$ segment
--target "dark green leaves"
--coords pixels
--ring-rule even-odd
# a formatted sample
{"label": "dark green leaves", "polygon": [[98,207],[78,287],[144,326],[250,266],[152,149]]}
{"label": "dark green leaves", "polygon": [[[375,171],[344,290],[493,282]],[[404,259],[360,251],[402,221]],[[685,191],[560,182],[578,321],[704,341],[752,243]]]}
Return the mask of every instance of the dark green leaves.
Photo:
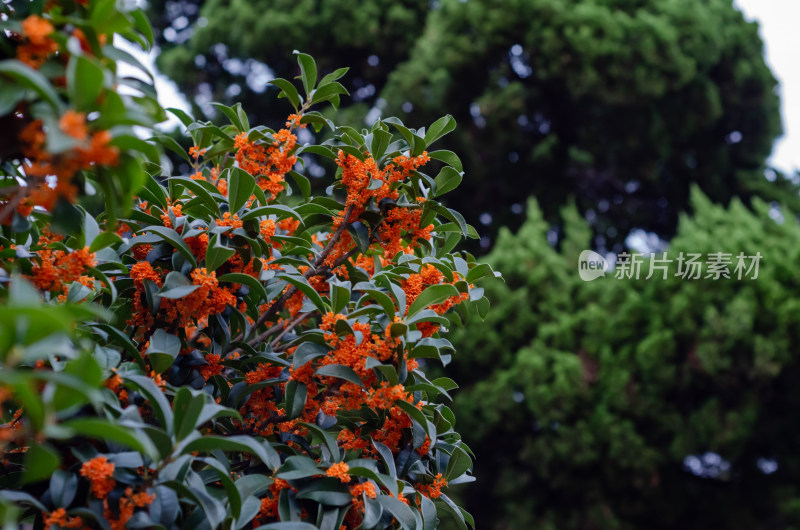
{"label": "dark green leaves", "polygon": [[235,250],[226,246],[221,243],[221,236],[218,234],[213,234],[206,249],[205,260],[205,267],[209,272],[214,271],[218,268],[234,255]]}
{"label": "dark green leaves", "polygon": [[234,436],[205,436],[192,441],[184,447],[184,455],[194,451],[209,452],[215,450],[243,452],[251,454],[258,457],[265,465],[271,469],[277,469],[280,464],[280,460],[274,449],[270,446],[268,442],[261,442],[249,436],[236,435]]}
{"label": "dark green leaves", "polygon": [[180,339],[176,336],[168,333],[162,329],[158,329],[151,338],[146,352],[150,361],[153,370],[157,373],[161,373],[171,366],[180,351],[181,345]]}
{"label": "dark green leaves", "polygon": [[455,129],[456,123],[453,117],[449,114],[435,121],[428,129],[425,135],[425,143],[427,147],[438,139]]}
{"label": "dark green leaves", "polygon": [[286,413],[289,419],[293,419],[301,415],[305,406],[307,394],[307,386],[293,379],[286,384]]}
{"label": "dark green leaves", "polygon": [[104,73],[100,66],[96,64],[86,56],[81,56],[73,55],[68,62],[66,75],[67,79],[67,87],[69,95],[79,110],[86,111],[93,108],[103,88]]}
{"label": "dark green leaves", "polygon": [[270,81],[269,83],[278,87],[281,91],[278,97],[286,97],[297,111],[300,105],[300,97],[297,90],[293,84],[285,79],[278,78]]}
{"label": "dark green leaves", "polygon": [[230,170],[228,180],[228,193],[230,212],[237,212],[246,204],[252,195],[255,185],[255,178],[239,167],[235,167]]}
{"label": "dark green leaves", "polygon": [[169,272],[159,293],[162,298],[175,299],[180,299],[195,291],[199,286],[194,284],[182,274],[175,271]]}
{"label": "dark green leaves", "polygon": [[437,176],[435,179],[436,187],[436,197],[440,196],[456,188],[461,183],[463,176],[453,168],[446,165]]}
{"label": "dark green leaves", "polygon": [[33,442],[28,447],[25,457],[25,470],[21,479],[23,483],[37,482],[49,477],[56,470],[60,463],[60,459],[54,449],[45,444]]}
{"label": "dark green leaves", "polygon": [[58,110],[61,106],[60,100],[51,83],[38,71],[17,60],[0,61],[0,75],[9,77],[23,86],[34,91],[54,108]]}
{"label": "dark green leaves", "polygon": [[317,73],[316,65],[313,58],[305,53],[296,53],[299,66],[300,66],[302,83],[306,94],[311,94],[311,91],[316,87]]}
{"label": "dark green leaves", "polygon": [[432,305],[440,304],[449,298],[460,294],[454,286],[449,284],[442,284],[440,285],[433,285],[426,288],[414,301],[409,308],[407,313],[407,317],[411,317],[418,312]]}

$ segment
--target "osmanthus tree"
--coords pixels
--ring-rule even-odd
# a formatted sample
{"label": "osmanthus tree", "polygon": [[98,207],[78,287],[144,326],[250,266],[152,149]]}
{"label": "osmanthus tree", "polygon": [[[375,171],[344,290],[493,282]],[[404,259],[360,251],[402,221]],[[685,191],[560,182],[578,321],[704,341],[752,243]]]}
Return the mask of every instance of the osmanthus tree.
{"label": "osmanthus tree", "polygon": [[[434,528],[444,514],[464,529],[473,519],[445,495],[446,485],[471,481],[472,454],[454,429],[455,417],[445,403],[456,384],[446,376],[429,381],[422,369],[429,360],[450,361],[452,346],[441,334],[463,320],[485,316],[489,303],[472,283],[494,271],[453,250],[462,238],[475,235],[460,215],[435,201],[461,182],[461,163],[451,151],[427,151],[429,145],[456,127],[448,115],[425,129],[408,129],[397,119],[378,121],[369,131],[337,126],[310,107],[323,101],[338,105],[344,68],[318,80],[312,57],[298,54],[304,95],[288,80],[273,81],[294,109],[281,130],[250,126],[241,107],[218,107],[231,123],[220,128],[175,110],[194,146],[186,154],[172,138],[156,134],[147,142],[134,135],[131,126],[150,127],[164,116],[146,82],[119,79],[116,62],[136,60],[112,45],[116,33],[147,46],[150,27],[141,12],[110,0],[3,4],[3,53],[11,57],[0,62],[2,118],[14,132],[3,145],[0,197],[0,457],[0,519],[9,529],[23,522],[46,528],[386,528]],[[324,196],[312,196],[298,155],[329,157],[340,168]],[[309,125],[329,129],[334,138],[323,145],[297,145],[296,131]],[[192,167],[190,175],[173,175],[160,152],[163,146],[176,152]],[[103,198],[105,211],[88,210]],[[435,179],[422,171],[439,169]]]}

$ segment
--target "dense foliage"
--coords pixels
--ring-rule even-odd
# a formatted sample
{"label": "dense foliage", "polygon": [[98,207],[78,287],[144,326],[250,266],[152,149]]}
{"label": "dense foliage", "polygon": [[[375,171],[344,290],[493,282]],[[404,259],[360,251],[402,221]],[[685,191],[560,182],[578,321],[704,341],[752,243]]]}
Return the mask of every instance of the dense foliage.
{"label": "dense foliage", "polygon": [[302,1],[260,0],[241,2],[156,1],[156,11],[167,10],[159,42],[165,48],[158,62],[188,94],[202,101],[226,97],[253,102],[259,119],[281,120],[280,112],[263,95],[265,65],[277,75],[294,75],[294,66],[283,59],[291,46],[312,50],[324,59],[325,68],[333,68],[341,55],[359,67],[347,87],[361,102],[352,115],[360,121],[371,106],[373,118],[384,113],[404,114],[406,123],[427,124],[447,108],[464,127],[446,141],[449,149],[469,155],[464,161],[471,178],[447,201],[489,236],[501,225],[518,226],[525,196],[537,196],[548,221],[557,222],[557,210],[575,195],[580,210],[591,218],[599,246],[621,241],[633,227],[651,230],[669,238],[688,203],[690,185],[695,182],[715,202],[758,195],[771,200],[778,194],[776,186],[764,186],[764,162],[780,129],[775,80],[764,61],[757,24],[746,22],[730,0],[617,0],[598,2],[591,0],[460,0],[384,2]]}
{"label": "dense foliage", "polygon": [[[408,129],[397,119],[378,120],[368,131],[338,126],[310,107],[325,102],[338,106],[345,67],[319,79],[313,58],[297,54],[302,92],[284,78],[273,81],[294,111],[279,130],[250,125],[240,106],[215,106],[228,122],[221,127],[170,109],[183,123],[192,146],[186,153],[178,142],[151,129],[164,116],[147,81],[119,78],[117,61],[138,62],[112,44],[118,34],[147,47],[153,40],[143,11],[112,0],[41,3],[21,1],[2,4],[5,59],[0,60],[0,120],[7,124],[0,180],[0,520],[7,529],[23,522],[46,528],[149,528],[246,529],[435,528],[443,515],[463,528],[473,520],[442,488],[471,480],[472,453],[454,429],[455,417],[445,403],[456,384],[446,377],[429,380],[423,371],[426,363],[451,360],[452,346],[440,333],[468,318],[485,316],[489,303],[472,283],[494,271],[453,248],[465,237],[476,235],[459,214],[436,201],[462,181],[461,163],[453,152],[426,149],[456,127],[450,115],[426,128]],[[299,155],[330,159],[339,169],[325,194],[313,195]],[[310,125],[332,136],[324,145],[298,144],[297,133]],[[161,151],[165,148],[184,158],[189,173],[175,174]],[[146,142],[132,133],[133,125],[155,135]]]}
{"label": "dense foliage", "polygon": [[797,262],[800,257],[800,229],[794,213],[757,202],[754,213],[735,201],[727,208],[712,204],[698,191],[691,200],[695,215],[684,218],[666,253],[673,261],[682,253],[762,253],[757,279],[682,279],[674,262],[665,281],[660,271],[647,281],[650,259],[645,258],[640,280],[616,279],[613,273],[586,284],[578,275],[578,255],[589,244],[590,230],[572,207],[564,212],[567,231],[555,249],[547,241],[548,227],[534,202],[529,207],[528,220],[515,236],[505,229],[487,261],[503,271],[506,282],[487,282],[486,291],[494,306],[484,325],[455,333],[451,340],[461,354],[448,372],[463,385],[453,405],[469,444],[479,457],[475,464],[480,485],[464,487],[463,496],[480,526],[495,528],[702,529],[786,529],[800,526],[800,453],[796,417],[800,335]]}

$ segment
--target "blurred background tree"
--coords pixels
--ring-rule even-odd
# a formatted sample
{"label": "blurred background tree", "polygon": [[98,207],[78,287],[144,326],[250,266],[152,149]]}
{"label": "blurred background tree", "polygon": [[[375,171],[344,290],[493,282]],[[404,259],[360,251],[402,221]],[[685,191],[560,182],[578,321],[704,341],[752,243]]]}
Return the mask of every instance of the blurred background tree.
{"label": "blurred background tree", "polygon": [[484,259],[503,274],[506,282],[487,282],[485,287],[493,305],[485,322],[454,333],[451,339],[459,354],[455,363],[444,370],[463,387],[455,396],[454,410],[476,456],[477,485],[463,492],[481,528],[548,529],[786,529],[800,526],[800,439],[795,412],[800,403],[795,381],[800,374],[800,306],[797,264],[800,259],[800,227],[793,212],[781,211],[755,200],[756,214],[734,199],[729,208],[714,204],[697,191],[691,202],[695,215],[682,219],[667,256],[675,261],[680,253],[740,252],[763,255],[756,279],[688,280],[674,277],[678,264],[672,263],[666,281],[656,269],[655,278],[645,281],[650,261],[644,260],[640,281],[604,278],[585,284],[578,275],[578,255],[588,244],[591,231],[572,206],[564,211],[566,234],[557,250],[547,242],[548,226],[535,202],[529,206],[527,220],[516,235],[502,228],[495,249]]}
{"label": "blurred background tree", "polygon": [[472,154],[465,162],[468,179],[451,200],[486,237],[481,244],[487,248],[498,226],[519,226],[526,196],[537,196],[547,222],[556,223],[558,210],[572,196],[597,236],[594,247],[617,249],[632,228],[643,228],[666,238],[673,235],[679,213],[687,208],[690,184],[696,183],[712,200],[725,203],[737,195],[747,201],[754,195],[775,199],[787,184],[764,186],[764,163],[781,128],[775,79],[764,62],[757,24],[746,22],[730,0],[513,0],[502,2],[487,0],[366,0],[290,0],[208,1],[154,0],[151,5],[163,50],[157,63],[205,112],[210,100],[241,101],[259,120],[278,124],[287,110],[264,95],[271,77],[296,75],[292,48],[313,53],[325,71],[344,65],[352,66],[346,82],[353,96],[343,103],[373,109],[371,117],[398,112],[412,127],[451,112],[462,126],[447,142],[453,150]]}

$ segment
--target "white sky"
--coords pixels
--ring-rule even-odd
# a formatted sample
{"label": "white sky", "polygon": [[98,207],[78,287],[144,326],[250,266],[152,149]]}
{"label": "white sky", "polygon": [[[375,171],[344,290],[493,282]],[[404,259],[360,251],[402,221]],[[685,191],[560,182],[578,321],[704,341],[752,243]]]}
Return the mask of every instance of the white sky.
{"label": "white sky", "polygon": [[800,63],[798,63],[798,52],[800,52],[800,41],[797,24],[800,19],[800,0],[735,0],[736,5],[743,11],[748,20],[757,20],[760,24],[760,34],[764,42],[767,62],[780,84],[780,89],[784,136],[778,139],[775,144],[771,161],[773,165],[785,171],[793,171],[800,168]]}

